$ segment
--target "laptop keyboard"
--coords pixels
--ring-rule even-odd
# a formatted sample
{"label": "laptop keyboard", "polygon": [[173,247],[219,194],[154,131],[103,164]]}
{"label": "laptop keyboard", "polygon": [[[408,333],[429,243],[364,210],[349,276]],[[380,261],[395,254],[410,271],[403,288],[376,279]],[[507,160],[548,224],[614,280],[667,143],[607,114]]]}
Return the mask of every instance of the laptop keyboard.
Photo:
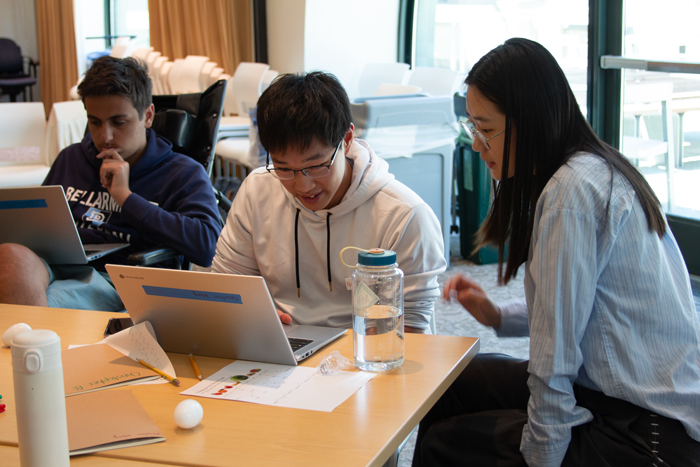
{"label": "laptop keyboard", "polygon": [[313,342],[314,341],[310,339],[296,338],[288,338],[290,344],[293,351],[295,351]]}

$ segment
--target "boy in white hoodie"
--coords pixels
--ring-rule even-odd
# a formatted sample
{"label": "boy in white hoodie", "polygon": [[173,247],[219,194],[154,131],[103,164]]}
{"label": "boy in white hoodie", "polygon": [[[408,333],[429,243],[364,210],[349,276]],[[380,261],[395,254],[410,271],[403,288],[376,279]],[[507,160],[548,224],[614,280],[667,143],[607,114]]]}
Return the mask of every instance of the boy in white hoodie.
{"label": "boy in white hoodie", "polygon": [[[432,319],[434,302],[440,294],[437,277],[446,268],[440,224],[430,207],[417,195],[388,172],[388,163],[374,154],[365,141],[353,139],[354,130],[348,97],[341,84],[332,74],[315,72],[302,75],[284,75],[274,81],[258,100],[257,120],[261,144],[268,150],[267,165],[252,172],[244,181],[234,200],[226,225],[218,242],[212,269],[216,272],[264,276],[283,322],[351,328],[352,299],[347,285],[353,271],[339,260],[339,251],[348,245],[365,249],[380,248],[396,251],[398,264],[404,273],[404,298],[405,328],[407,332],[426,332]],[[345,263],[356,264],[356,250],[349,250],[344,254]]]}

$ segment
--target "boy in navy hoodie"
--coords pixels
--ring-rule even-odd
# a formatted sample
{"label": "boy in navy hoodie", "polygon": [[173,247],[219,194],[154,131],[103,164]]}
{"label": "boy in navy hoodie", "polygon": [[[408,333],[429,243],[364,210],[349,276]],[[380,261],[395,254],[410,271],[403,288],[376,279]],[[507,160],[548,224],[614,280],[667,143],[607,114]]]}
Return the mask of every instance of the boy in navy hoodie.
{"label": "boy in navy hoodie", "polygon": [[172,144],[150,129],[155,113],[151,98],[152,85],[146,69],[136,60],[105,57],[95,61],[77,89],[87,110],[89,132],[81,143],[69,146],[60,153],[45,180],[43,185],[62,185],[83,243],[109,243],[128,242],[132,246],[84,266],[51,266],[28,249],[16,244],[0,244],[0,302],[44,306],[114,311],[124,308],[104,269],[104,263],[123,264],[131,252],[159,244],[173,247],[195,264],[209,267],[215,252],[216,241],[220,232],[216,203],[208,176],[201,164],[186,156],[172,152]]}

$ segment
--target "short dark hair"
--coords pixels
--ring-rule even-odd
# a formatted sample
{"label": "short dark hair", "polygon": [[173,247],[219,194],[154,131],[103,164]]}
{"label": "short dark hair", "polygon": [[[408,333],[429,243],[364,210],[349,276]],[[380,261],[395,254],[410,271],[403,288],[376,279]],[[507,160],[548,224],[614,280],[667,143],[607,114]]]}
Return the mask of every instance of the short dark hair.
{"label": "short dark hair", "polygon": [[[527,261],[537,201],[548,181],[576,152],[583,151],[597,155],[606,162],[611,171],[611,185],[615,171],[625,177],[633,187],[645,213],[649,229],[661,237],[666,233],[666,227],[659,201],[643,175],[618,151],[598,138],[582,114],[563,71],[549,51],[539,43],[524,38],[512,38],[484,55],[472,68],[464,82],[469,86],[474,86],[479,93],[494,104],[506,116],[503,173],[508,173],[511,133],[516,127],[515,155],[515,175],[510,178],[504,178],[499,182],[493,181],[493,201],[489,213],[478,234],[477,248],[487,243],[498,246],[499,282],[507,282],[516,275],[519,266]],[[501,267],[508,241],[506,269],[504,274]]]}
{"label": "short dark hair", "polygon": [[257,120],[260,142],[268,152],[283,152],[290,148],[306,151],[316,139],[330,147],[336,146],[347,132],[352,121],[349,101],[346,91],[334,75],[322,72],[313,72],[306,74],[287,74],[279,76],[259,98],[257,106]]}
{"label": "short dark hair", "polygon": [[130,57],[121,59],[107,56],[95,60],[85,74],[84,78],[78,86],[78,93],[83,101],[88,97],[94,97],[116,95],[120,95],[130,100],[138,113],[139,118],[143,118],[144,112],[152,102],[152,83],[147,70],[147,66],[140,61]]}

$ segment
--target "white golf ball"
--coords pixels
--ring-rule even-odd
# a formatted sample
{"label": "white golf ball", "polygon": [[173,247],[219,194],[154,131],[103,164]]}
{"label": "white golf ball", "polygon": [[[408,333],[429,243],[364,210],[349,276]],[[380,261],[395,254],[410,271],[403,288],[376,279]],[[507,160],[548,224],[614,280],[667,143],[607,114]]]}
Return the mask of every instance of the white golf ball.
{"label": "white golf ball", "polygon": [[6,330],[2,336],[2,341],[4,345],[10,347],[12,339],[18,334],[25,331],[29,331],[33,329],[27,324],[23,323],[18,323],[11,326]]}
{"label": "white golf ball", "polygon": [[176,407],[174,413],[174,418],[176,423],[180,428],[187,429],[193,428],[199,424],[203,417],[203,409],[200,403],[192,399],[187,399],[180,402]]}

